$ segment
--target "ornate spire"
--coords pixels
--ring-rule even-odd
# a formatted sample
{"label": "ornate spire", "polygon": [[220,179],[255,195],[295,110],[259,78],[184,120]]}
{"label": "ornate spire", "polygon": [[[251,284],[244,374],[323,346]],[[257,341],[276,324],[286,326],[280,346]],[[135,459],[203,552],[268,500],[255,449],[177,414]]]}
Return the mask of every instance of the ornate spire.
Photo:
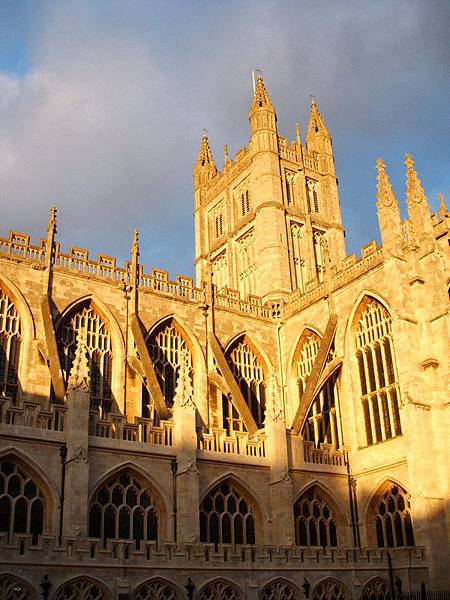
{"label": "ornate spire", "polygon": [[308,126],[307,139],[315,136],[319,134],[323,136],[330,137],[329,132],[321,115],[318,109],[315,98],[312,96],[310,114]]}
{"label": "ornate spire", "polygon": [[217,170],[213,158],[206,131],[204,132],[202,137],[201,144],[196,164],[195,169],[203,169],[210,170],[216,172]]}
{"label": "ornate spire", "polygon": [[447,216],[448,212],[448,211],[443,193],[439,193],[438,195],[439,203],[439,207],[438,211],[440,219],[442,220]]}
{"label": "ornate spire", "polygon": [[274,108],[269,96],[266,88],[264,84],[263,78],[261,74],[259,74],[256,82],[255,89],[252,102],[250,109],[250,113],[257,110],[264,108],[274,112]]}
{"label": "ornate spire", "polygon": [[76,390],[87,392],[90,390],[89,365],[86,352],[87,351],[86,342],[86,332],[84,328],[80,327],[77,337],[77,345],[74,359],[68,381],[67,391]]}
{"label": "ornate spire", "polygon": [[391,207],[398,209],[398,205],[387,174],[385,170],[385,166],[382,160],[378,159],[376,163],[377,173],[377,208],[380,209]]}
{"label": "ornate spire", "polygon": [[56,227],[57,223],[56,218],[57,210],[54,206],[50,208],[50,214],[47,228],[47,232],[54,235],[57,232]]}
{"label": "ornate spire", "polygon": [[423,208],[428,208],[429,205],[420,181],[414,168],[414,162],[410,154],[405,154],[405,166],[407,167],[406,180],[406,193],[407,205],[408,207],[413,204],[423,204]]}
{"label": "ornate spire", "polygon": [[413,237],[415,242],[424,254],[432,250],[436,244],[428,201],[426,197],[419,178],[414,168],[414,161],[408,153],[405,157],[405,164],[407,168],[406,177],[406,201],[409,219],[412,229]]}

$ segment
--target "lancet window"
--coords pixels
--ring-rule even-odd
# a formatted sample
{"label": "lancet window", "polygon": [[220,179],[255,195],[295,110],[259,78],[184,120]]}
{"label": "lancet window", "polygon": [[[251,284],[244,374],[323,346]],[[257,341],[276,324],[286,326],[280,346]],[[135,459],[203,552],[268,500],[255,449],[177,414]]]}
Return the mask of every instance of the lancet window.
{"label": "lancet window", "polygon": [[200,508],[200,541],[218,544],[255,544],[255,510],[251,501],[247,500],[231,482],[224,482],[208,493],[201,503]]}
{"label": "lancet window", "polygon": [[287,204],[287,205],[291,205],[294,204],[294,173],[290,171],[285,171],[286,198]]}
{"label": "lancet window", "polygon": [[205,585],[200,591],[198,596],[198,600],[242,600],[242,594],[233,584],[224,580],[216,580]]}
{"label": "lancet window", "polygon": [[21,340],[21,326],[19,316],[14,304],[7,294],[0,287],[0,395],[6,396],[15,400],[18,392],[18,374]]}
{"label": "lancet window", "polygon": [[255,261],[254,232],[252,229],[236,241],[236,253],[238,280],[238,286],[242,297],[244,297],[255,292],[257,270]]}
{"label": "lancet window", "polygon": [[106,547],[107,540],[134,540],[138,549],[143,541],[158,539],[159,513],[152,491],[149,487],[129,472],[124,472],[119,475],[115,475],[99,487],[92,498],[89,509],[89,537],[100,538]]}
{"label": "lancet window", "polygon": [[361,399],[365,424],[367,443],[369,445],[389,439],[402,434],[399,410],[399,389],[396,377],[394,347],[392,333],[392,320],[386,309],[377,301],[369,299],[359,319],[356,336],[356,356],[358,365],[361,389]]}
{"label": "lancet window", "polygon": [[[248,343],[245,337],[234,343],[227,353],[227,359],[233,374],[238,384],[242,394],[259,428],[264,427],[265,407],[265,394],[264,371],[260,358]],[[237,428],[230,423],[234,418],[233,407],[230,399],[224,397],[224,404],[223,408],[224,420],[224,428],[231,430]]]}
{"label": "lancet window", "polygon": [[[192,358],[190,349],[180,331],[174,322],[170,321],[163,324],[152,333],[147,340],[147,345],[149,352],[166,404],[170,407],[173,405],[179,371],[182,360],[188,361],[189,366],[192,371]],[[146,387],[143,387],[143,416],[152,417],[155,411]]]}
{"label": "lancet window", "polygon": [[348,596],[344,584],[340,582],[330,578],[320,582],[317,585],[314,589],[312,596],[313,600],[346,600]]}
{"label": "lancet window", "polygon": [[320,491],[315,486],[300,496],[294,505],[294,516],[295,524],[296,544],[300,546],[306,546],[337,547],[338,540],[337,535],[337,530],[334,513],[331,507],[322,497]]}
{"label": "lancet window", "polygon": [[319,213],[318,187],[318,182],[310,179],[307,179],[307,188],[308,208],[308,212],[312,212]]}
{"label": "lancet window", "polygon": [[182,596],[177,588],[171,583],[165,580],[159,578],[155,578],[140,585],[135,591],[133,595],[133,600],[181,600]]}
{"label": "lancet window", "polygon": [[111,337],[105,322],[90,302],[72,311],[64,320],[58,332],[57,339],[61,364],[66,382],[70,374],[77,346],[80,338],[84,339],[86,346],[86,353],[88,361],[90,380],[90,396],[91,410],[99,411],[103,418],[111,411],[112,403],[112,389],[111,391],[113,353]]}
{"label": "lancet window", "polygon": [[391,484],[386,491],[379,499],[376,506],[375,527],[378,548],[388,548],[410,546],[414,546],[414,537],[410,506],[410,496],[406,491],[396,484]]}
{"label": "lancet window", "polygon": [[268,584],[264,587],[261,595],[260,600],[300,600],[300,595],[296,587],[288,581],[281,579],[276,579]]}
{"label": "lancet window", "polygon": [[324,278],[325,267],[324,250],[324,246],[326,242],[323,232],[314,229],[313,234],[314,256],[315,260],[317,277],[319,282],[323,282]]}
{"label": "lancet window", "polygon": [[228,261],[226,252],[223,252],[212,261],[213,284],[216,286],[218,291],[222,291],[228,284]]}
{"label": "lancet window", "polygon": [[[338,373],[330,376],[315,397],[309,409],[302,433],[303,439],[308,442],[313,442],[317,448],[322,444],[328,444],[337,449],[340,445],[338,419],[336,414],[338,393],[337,381]],[[312,370],[320,344],[320,337],[311,330],[307,330],[303,336],[300,346],[297,363],[297,376],[299,399],[301,399],[306,387],[307,380]],[[333,358],[331,353],[329,359]]]}
{"label": "lancet window", "polygon": [[245,189],[240,192],[240,204],[241,216],[243,216],[247,214],[250,210],[250,197],[249,190]]}
{"label": "lancet window", "polygon": [[303,293],[305,289],[305,284],[307,279],[306,270],[306,264],[302,254],[302,231],[303,226],[298,223],[291,223],[291,232],[295,278],[296,287]]}
{"label": "lancet window", "polygon": [[110,597],[97,582],[84,577],[79,578],[65,583],[58,591],[55,597],[55,600],[109,600]]}
{"label": "lancet window", "polygon": [[0,598],[3,600],[35,600],[36,596],[28,585],[20,579],[7,574],[2,574],[0,577]]}
{"label": "lancet window", "polygon": [[16,463],[9,459],[1,461],[0,468],[0,532],[6,532],[10,539],[14,533],[30,534],[33,545],[38,543],[39,535],[43,533],[44,517],[44,499],[40,488],[32,478]]}

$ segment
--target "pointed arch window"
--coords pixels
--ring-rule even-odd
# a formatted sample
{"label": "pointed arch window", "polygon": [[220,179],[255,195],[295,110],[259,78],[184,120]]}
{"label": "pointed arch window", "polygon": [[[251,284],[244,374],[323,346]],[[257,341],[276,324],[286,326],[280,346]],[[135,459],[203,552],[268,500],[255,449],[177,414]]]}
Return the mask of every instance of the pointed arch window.
{"label": "pointed arch window", "polygon": [[395,484],[390,484],[385,492],[379,498],[376,504],[375,525],[375,529],[377,544],[379,548],[390,548],[397,547],[414,546],[414,537],[410,505],[410,495],[402,488]]}
{"label": "pointed arch window", "polygon": [[21,325],[18,313],[14,304],[8,295],[0,288],[0,395],[6,396],[15,400],[17,396],[18,388],[18,373],[21,342],[22,338],[21,333]]}
{"label": "pointed arch window", "polygon": [[362,595],[362,600],[390,600],[391,597],[390,586],[389,582],[385,579],[377,577],[367,583],[364,587]]}
{"label": "pointed arch window", "polygon": [[26,471],[11,459],[5,459],[0,464],[0,531],[8,534],[10,539],[14,533],[30,534],[32,544],[38,544],[39,535],[43,534],[45,502],[41,489]]}
{"label": "pointed arch window", "polygon": [[308,208],[308,212],[312,212],[319,213],[319,209],[318,186],[318,182],[307,178],[307,192]]}
{"label": "pointed arch window", "polygon": [[[147,340],[147,345],[152,362],[166,403],[169,407],[173,406],[174,399],[179,372],[182,359],[187,360],[192,374],[192,357],[190,349],[185,339],[174,321],[169,322],[165,322],[150,335]],[[149,395],[147,388],[143,385],[142,406],[142,412],[143,416],[155,419],[156,414],[154,405]]]}
{"label": "pointed arch window", "polygon": [[159,516],[159,510],[152,491],[149,486],[145,484],[132,474],[125,471],[118,475],[114,475],[98,488],[91,500],[89,510],[89,537],[102,539],[105,547],[108,539],[115,540],[133,540],[138,549],[143,541],[158,540]]}
{"label": "pointed arch window", "polygon": [[[265,407],[265,392],[264,371],[260,358],[244,337],[234,343],[227,353],[227,359],[233,374],[240,388],[242,394],[254,418],[258,428],[264,427]],[[230,430],[234,429],[230,420],[234,419],[233,406],[230,399],[224,396],[223,404],[224,424],[224,428]]]}
{"label": "pointed arch window", "polygon": [[305,261],[302,255],[302,243],[303,227],[300,223],[292,222],[291,225],[291,236],[293,252],[294,271],[295,273],[296,286],[302,294],[305,289],[305,285],[307,278]]}
{"label": "pointed arch window", "polygon": [[78,307],[65,318],[60,327],[57,336],[57,341],[61,363],[66,383],[69,377],[75,355],[79,337],[81,330],[86,341],[86,350],[88,361],[90,380],[90,396],[91,410],[99,411],[102,419],[111,411],[112,403],[112,392],[111,388],[112,378],[113,351],[111,337],[104,321],[90,302]]}
{"label": "pointed arch window", "polygon": [[291,171],[285,171],[286,198],[287,204],[288,206],[294,204],[294,176],[295,174]]}
{"label": "pointed arch window", "polygon": [[248,189],[245,189],[240,192],[240,204],[241,216],[245,216],[250,210],[250,194]]}
{"label": "pointed arch window", "polygon": [[101,585],[94,581],[86,577],[80,577],[80,578],[67,582],[62,586],[59,589],[55,596],[55,600],[110,600],[110,594],[106,593]]}
{"label": "pointed arch window", "polygon": [[300,595],[296,587],[291,583],[283,579],[277,579],[272,581],[263,588],[260,600],[300,600]]}
{"label": "pointed arch window", "polygon": [[142,584],[137,588],[132,596],[133,600],[181,600],[182,596],[175,585],[167,581],[160,578],[155,578]]}
{"label": "pointed arch window", "polygon": [[200,505],[200,541],[216,544],[255,544],[255,509],[252,502],[245,498],[239,490],[230,482],[224,482],[209,492]]}
{"label": "pointed arch window", "polygon": [[[303,439],[308,442],[313,442],[317,449],[322,444],[329,444],[337,450],[340,446],[340,441],[337,411],[338,388],[337,384],[338,372],[329,377],[315,397],[309,409],[302,433]],[[311,330],[307,330],[300,341],[297,362],[297,379],[299,398],[301,400],[318,352],[320,341],[318,334]],[[334,357],[333,349],[329,357],[329,361]]]}
{"label": "pointed arch window", "polygon": [[297,545],[307,547],[316,546],[336,548],[338,544],[338,538],[337,527],[334,512],[328,502],[323,499],[319,490],[315,486],[301,495],[294,505],[294,514],[296,541]]}
{"label": "pointed arch window", "polygon": [[397,381],[391,318],[388,312],[380,303],[373,299],[367,299],[365,305],[358,322],[356,336],[356,357],[358,366],[361,390],[361,399],[365,424],[367,445],[371,445],[397,436],[402,434],[399,410],[399,387]]}
{"label": "pointed arch window", "polygon": [[216,580],[209,583],[202,587],[198,595],[198,600],[243,600],[243,596],[236,586],[230,582],[223,580]]}
{"label": "pointed arch window", "polygon": [[326,242],[324,232],[317,230],[313,230],[313,234],[314,256],[316,268],[317,277],[319,282],[323,282],[324,278],[325,269],[324,246]]}
{"label": "pointed arch window", "polygon": [[343,583],[336,580],[330,578],[320,582],[317,585],[314,589],[312,596],[313,600],[346,600],[348,596],[346,588]]}
{"label": "pointed arch window", "polygon": [[2,574],[0,577],[0,598],[3,600],[35,600],[36,596],[34,592],[27,583],[18,578],[8,574]]}

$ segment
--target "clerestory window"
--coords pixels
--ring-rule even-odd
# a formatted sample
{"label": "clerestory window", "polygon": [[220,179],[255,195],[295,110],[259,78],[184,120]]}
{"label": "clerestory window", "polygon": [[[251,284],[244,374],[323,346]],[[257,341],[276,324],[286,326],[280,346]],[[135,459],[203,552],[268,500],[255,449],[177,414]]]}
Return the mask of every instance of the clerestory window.
{"label": "clerestory window", "polygon": [[17,396],[18,388],[18,374],[21,340],[21,326],[19,316],[14,304],[7,294],[0,287],[0,394],[15,400]]}

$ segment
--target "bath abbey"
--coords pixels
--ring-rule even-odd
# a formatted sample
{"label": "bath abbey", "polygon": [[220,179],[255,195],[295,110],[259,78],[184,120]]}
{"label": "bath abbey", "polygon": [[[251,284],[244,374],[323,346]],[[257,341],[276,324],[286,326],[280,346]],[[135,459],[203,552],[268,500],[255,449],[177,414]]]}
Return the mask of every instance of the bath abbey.
{"label": "bath abbey", "polygon": [[218,170],[205,133],[193,171],[196,281],[140,263],[138,230],[130,240],[130,256],[123,264],[108,255],[89,256],[88,250],[58,243],[56,208],[51,209],[47,229],[40,241],[18,231],[1,231],[0,246],[0,600],[354,600],[450,598],[450,447],[449,346],[450,213],[441,194],[437,213],[431,211],[412,156],[405,155],[406,201],[404,220],[384,163],[378,159],[376,205],[382,244],[369,240],[358,256],[346,253],[331,135],[314,99],[304,137],[298,125],[291,141],[279,134],[275,109],[261,76],[256,80],[249,110],[249,144],[230,157],[225,145],[222,170]]}

